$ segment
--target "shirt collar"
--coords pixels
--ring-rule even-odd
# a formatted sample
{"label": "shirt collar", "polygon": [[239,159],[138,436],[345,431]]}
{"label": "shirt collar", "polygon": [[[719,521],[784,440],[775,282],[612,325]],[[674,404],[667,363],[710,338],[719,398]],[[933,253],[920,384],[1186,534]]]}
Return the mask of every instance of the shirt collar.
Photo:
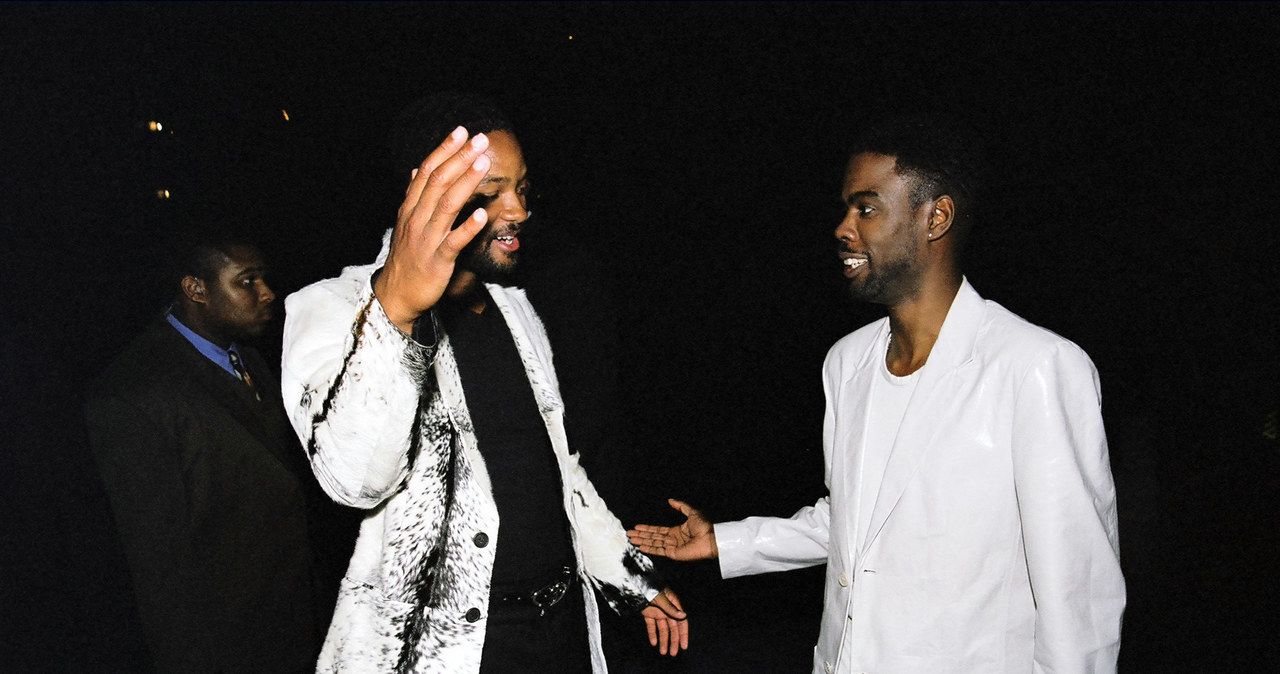
{"label": "shirt collar", "polygon": [[233,342],[228,349],[224,349],[191,330],[177,319],[170,311],[166,316],[166,320],[203,355],[215,364],[234,376],[238,377],[230,362],[229,351],[234,350],[239,356],[239,346]]}

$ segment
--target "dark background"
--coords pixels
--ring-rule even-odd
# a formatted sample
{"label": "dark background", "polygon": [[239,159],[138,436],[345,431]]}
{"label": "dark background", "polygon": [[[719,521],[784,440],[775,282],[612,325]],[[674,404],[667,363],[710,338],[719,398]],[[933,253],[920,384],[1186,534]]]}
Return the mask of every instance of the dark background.
{"label": "dark background", "polygon": [[[136,671],[145,668],[125,567],[80,421],[81,388],[167,299],[157,277],[188,224],[213,213],[252,226],[273,263],[279,295],[373,258],[381,231],[392,223],[405,178],[385,165],[386,122],[401,104],[428,90],[464,88],[492,96],[516,118],[537,193],[522,279],[549,326],[577,445],[599,487],[624,522],[669,520],[664,497],[684,497],[719,519],[790,512],[822,495],[820,364],[830,343],[880,313],[844,301],[833,243],[845,146],[862,124],[890,113],[931,110],[963,114],[988,137],[995,170],[967,271],[978,292],[1084,346],[1100,371],[1120,508],[1122,556],[1130,591],[1121,659],[1122,671],[1261,671],[1280,663],[1277,641],[1276,243],[1276,7],[1262,4],[757,4],[267,4],[7,4],[0,8],[0,222],[3,284],[0,492],[0,671]],[[713,564],[664,566],[694,616],[692,650],[666,667],[637,647],[639,624],[608,625],[618,668],[705,672],[806,671],[821,608],[821,569],[721,582]],[[278,355],[278,328],[263,350]]]}

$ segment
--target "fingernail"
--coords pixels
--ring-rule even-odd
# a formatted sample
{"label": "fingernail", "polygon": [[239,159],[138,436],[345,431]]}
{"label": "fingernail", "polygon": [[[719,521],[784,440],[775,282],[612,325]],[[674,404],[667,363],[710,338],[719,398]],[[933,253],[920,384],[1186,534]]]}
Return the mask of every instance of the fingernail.
{"label": "fingernail", "polygon": [[490,161],[487,155],[482,154],[475,159],[472,166],[476,171],[487,172],[490,165]]}
{"label": "fingernail", "polygon": [[450,140],[455,141],[459,141],[465,138],[467,134],[466,129],[462,126],[458,126],[450,135]]}
{"label": "fingernail", "polygon": [[415,168],[411,170],[411,180],[417,176],[419,169]]}
{"label": "fingernail", "polygon": [[481,133],[474,136],[471,140],[472,147],[478,150],[483,149],[487,146],[488,140],[486,134]]}

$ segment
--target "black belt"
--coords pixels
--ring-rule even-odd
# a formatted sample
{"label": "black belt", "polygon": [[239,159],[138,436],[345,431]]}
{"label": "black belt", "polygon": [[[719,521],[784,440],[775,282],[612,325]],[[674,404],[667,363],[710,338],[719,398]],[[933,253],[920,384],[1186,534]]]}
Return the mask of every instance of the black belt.
{"label": "black belt", "polygon": [[535,608],[539,610],[539,615],[545,615],[546,611],[560,602],[567,594],[574,582],[575,574],[572,568],[565,566],[561,571],[551,582],[544,586],[530,591],[516,592],[494,596],[493,605],[501,607],[524,607]]}

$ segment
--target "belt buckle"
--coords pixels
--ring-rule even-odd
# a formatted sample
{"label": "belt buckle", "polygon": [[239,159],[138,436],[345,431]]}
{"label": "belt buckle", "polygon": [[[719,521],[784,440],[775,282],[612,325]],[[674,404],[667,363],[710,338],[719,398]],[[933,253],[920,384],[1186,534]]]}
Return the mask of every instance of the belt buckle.
{"label": "belt buckle", "polygon": [[572,570],[568,567],[564,567],[561,579],[530,593],[529,597],[532,604],[539,608],[539,616],[545,616],[546,610],[560,602],[566,594],[572,579]]}

